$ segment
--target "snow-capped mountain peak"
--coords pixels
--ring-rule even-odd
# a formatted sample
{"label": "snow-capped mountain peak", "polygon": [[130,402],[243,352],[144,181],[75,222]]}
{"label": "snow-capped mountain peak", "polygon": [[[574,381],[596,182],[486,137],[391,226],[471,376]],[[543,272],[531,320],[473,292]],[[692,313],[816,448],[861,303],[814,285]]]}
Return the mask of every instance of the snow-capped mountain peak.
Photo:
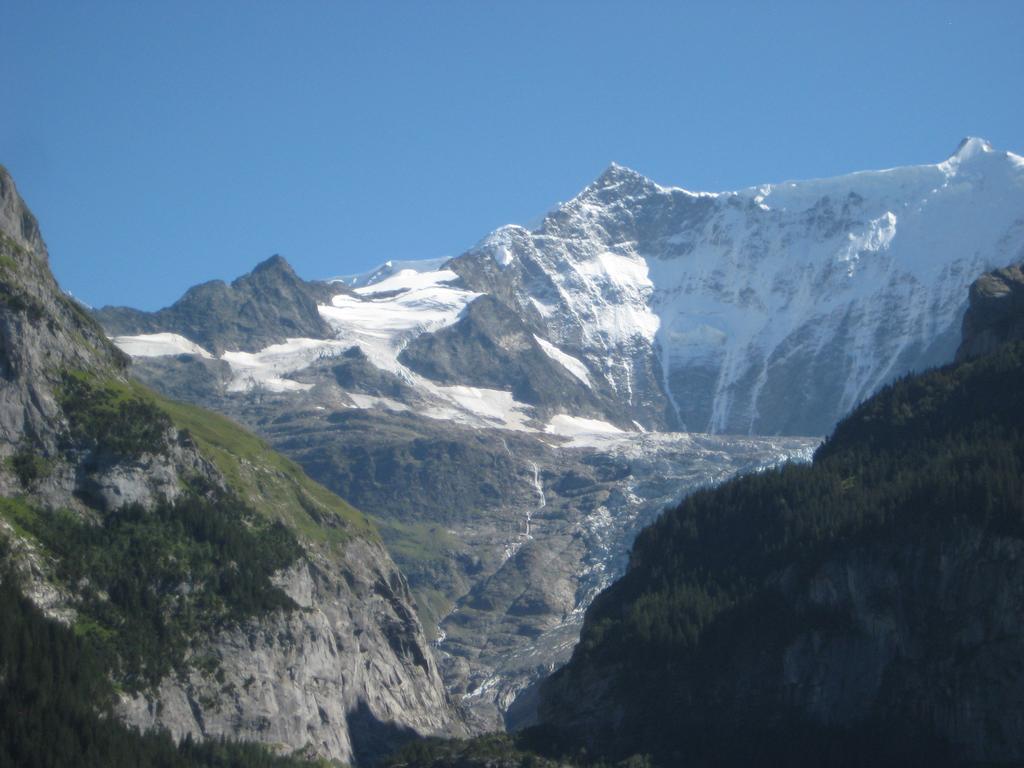
{"label": "snow-capped mountain peak", "polygon": [[[982,272],[1024,260],[1024,157],[997,151],[984,139],[967,138],[950,158],[937,163],[854,173],[831,178],[764,184],[733,192],[702,193],[659,184],[615,162],[573,199],[552,209],[534,231],[514,224],[496,229],[459,258],[388,262],[367,273],[337,278],[348,290],[319,309],[341,344],[359,344],[373,365],[411,380],[397,357],[419,334],[437,334],[465,318],[465,309],[484,294],[505,309],[489,304],[435,345],[418,344],[415,359],[422,370],[457,371],[450,366],[432,366],[426,358],[467,339],[517,340],[519,371],[528,361],[572,360],[571,381],[587,383],[588,419],[601,402],[609,422],[646,428],[762,434],[823,434],[848,410],[895,376],[953,358],[969,283]],[[322,345],[300,340],[298,362],[320,353]],[[273,369],[276,378],[290,369],[282,362]]]}
{"label": "snow-capped mountain peak", "polygon": [[642,174],[628,167],[612,162],[597,178],[568,203],[559,206],[556,210],[569,206],[576,206],[592,204],[607,204],[620,203],[635,198],[655,193],[661,189],[658,184]]}
{"label": "snow-capped mountain peak", "polygon": [[653,181],[637,171],[613,161],[609,165],[587,189],[603,189],[618,188],[624,185],[654,185]]}
{"label": "snow-capped mountain peak", "polygon": [[[951,159],[934,164],[855,173],[833,178],[766,184],[736,192],[700,193],[660,185],[616,163],[576,197],[552,210],[536,232],[505,226],[452,265],[474,290],[501,296],[538,323],[540,335],[591,365],[646,426],[656,427],[659,412],[675,427],[722,432],[823,433],[846,411],[896,375],[950,359],[955,348],[967,285],[981,272],[1024,258],[1024,163],[1014,154],[997,152],[983,139],[966,139]],[[499,271],[479,268],[484,258],[498,262]]]}
{"label": "snow-capped mountain peak", "polygon": [[994,151],[992,145],[986,140],[982,138],[968,136],[961,140],[957,148],[948,160],[962,162],[968,160],[981,153],[991,153]]}
{"label": "snow-capped mountain peak", "polygon": [[340,283],[354,289],[363,287],[384,281],[403,271],[410,271],[422,273],[436,271],[451,257],[437,257],[439,258],[408,260],[388,260],[365,272],[338,276],[328,278],[325,282],[334,283]]}

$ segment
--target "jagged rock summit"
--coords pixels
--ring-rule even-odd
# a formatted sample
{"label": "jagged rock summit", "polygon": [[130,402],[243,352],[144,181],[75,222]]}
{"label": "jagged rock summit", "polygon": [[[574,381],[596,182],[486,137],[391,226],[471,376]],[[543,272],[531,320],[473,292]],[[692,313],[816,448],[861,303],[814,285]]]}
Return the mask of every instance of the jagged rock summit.
{"label": "jagged rock summit", "polygon": [[147,313],[125,307],[103,307],[94,314],[112,336],[129,336],[147,333],[170,332],[188,339],[203,349],[219,355],[226,351],[257,351],[271,345],[285,343],[288,338],[303,337],[326,338],[332,333],[316,307],[337,290],[324,290],[325,285],[302,281],[283,257],[275,255],[257,265],[252,271],[229,284],[216,280],[193,287],[173,305],[154,313]]}
{"label": "jagged rock summit", "polygon": [[581,195],[597,199],[609,199],[615,197],[633,196],[656,190],[658,185],[646,176],[626,166],[613,162],[598,176],[597,179],[585,188]]}

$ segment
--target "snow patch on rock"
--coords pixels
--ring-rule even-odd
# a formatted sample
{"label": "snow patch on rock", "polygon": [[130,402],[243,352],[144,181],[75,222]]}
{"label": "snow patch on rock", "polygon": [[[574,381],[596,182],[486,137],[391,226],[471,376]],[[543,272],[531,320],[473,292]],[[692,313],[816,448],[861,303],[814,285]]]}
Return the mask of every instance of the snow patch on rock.
{"label": "snow patch on rock", "polygon": [[147,357],[174,356],[182,354],[190,354],[209,359],[214,356],[202,347],[179,334],[165,332],[161,333],[128,336],[117,336],[110,338],[122,351],[133,357]]}
{"label": "snow patch on rock", "polygon": [[588,387],[592,387],[588,370],[585,364],[577,358],[566,353],[545,339],[534,334],[534,338],[548,356],[560,364],[570,373]]}

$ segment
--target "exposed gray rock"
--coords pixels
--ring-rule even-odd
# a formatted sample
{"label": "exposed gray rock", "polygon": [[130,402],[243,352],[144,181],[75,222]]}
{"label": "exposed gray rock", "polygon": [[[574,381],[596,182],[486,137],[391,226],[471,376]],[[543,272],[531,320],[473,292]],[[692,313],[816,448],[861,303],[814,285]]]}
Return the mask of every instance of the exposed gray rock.
{"label": "exposed gray rock", "polygon": [[600,398],[593,390],[545,353],[534,333],[519,314],[489,295],[483,295],[471,302],[455,324],[432,333],[424,333],[409,343],[400,354],[399,360],[412,370],[440,383],[510,390],[516,401],[537,407],[544,414],[566,413],[629,423],[625,413],[612,397]]}
{"label": "exposed gray rock", "polygon": [[217,672],[211,675],[194,671],[185,678],[167,677],[156,692],[123,699],[121,709],[127,720],[148,727],[166,727],[176,738],[225,736],[279,745],[288,749],[364,764],[381,755],[373,724],[392,733],[391,748],[416,734],[451,733],[452,723],[448,700],[436,682],[437,671],[419,624],[409,607],[411,599],[407,586],[377,547],[358,539],[347,546],[342,559],[310,551],[307,559],[280,576],[279,583],[300,606],[299,612],[282,612],[218,632],[194,653],[213,660]]}
{"label": "exposed gray rock", "polygon": [[1003,343],[1024,338],[1024,273],[1020,264],[982,275],[971,285],[968,308],[963,320],[962,341],[957,353],[958,360],[979,356],[993,351]]}
{"label": "exposed gray rock", "polygon": [[[414,399],[414,395],[410,386],[396,375],[379,369],[372,364],[359,346],[353,346],[338,358],[321,364],[328,365],[336,383],[345,391],[363,393],[378,396],[390,397],[402,401]],[[307,376],[300,373],[296,378],[300,381],[316,381],[315,370]]]}
{"label": "exposed gray rock", "polygon": [[227,387],[231,379],[230,365],[222,359],[212,359],[194,355],[184,354],[173,357],[155,357],[146,359],[144,366],[133,366],[131,372],[134,377],[152,387],[155,382],[164,382],[163,386],[155,388],[177,393],[178,399],[191,402],[212,402],[226,395]]}
{"label": "exposed gray rock", "polygon": [[340,293],[347,289],[302,281],[283,257],[275,255],[230,284],[215,280],[195,286],[173,305],[152,314],[125,307],[104,307],[93,313],[111,335],[132,335],[168,331],[187,337],[214,354],[229,350],[256,351],[272,344],[282,343],[289,337],[328,338],[332,333],[317,311],[317,304],[327,300],[326,293]]}
{"label": "exposed gray rock", "polygon": [[[545,446],[519,452],[519,483],[534,495],[513,510],[512,525],[495,568],[491,559],[440,625],[442,666],[449,689],[461,697],[478,728],[492,727],[498,714],[509,727],[532,720],[532,685],[567,660],[575,646],[585,610],[597,594],[622,574],[633,537],[665,508],[693,490],[720,482],[736,473],[749,472],[789,459],[806,459],[818,441],[809,439],[766,439],[664,434],[631,436],[605,446],[572,448]],[[506,717],[524,691],[527,697]]]}
{"label": "exposed gray rock", "polygon": [[14,526],[6,520],[0,518],[0,536],[8,541],[10,562],[15,568],[21,580],[20,587],[26,595],[47,617],[68,625],[76,619],[76,612],[73,607],[74,595],[66,588],[59,585],[54,577],[54,564],[52,558],[35,542],[28,538],[19,536]]}

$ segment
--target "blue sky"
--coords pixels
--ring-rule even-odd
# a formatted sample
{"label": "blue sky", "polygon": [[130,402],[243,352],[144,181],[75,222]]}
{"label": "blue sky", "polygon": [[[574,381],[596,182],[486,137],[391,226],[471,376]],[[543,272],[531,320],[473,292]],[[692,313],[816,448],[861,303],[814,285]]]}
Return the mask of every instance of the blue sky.
{"label": "blue sky", "polygon": [[1024,2],[599,2],[228,2],[6,2],[0,12],[4,65],[0,81],[0,156],[41,222],[58,280],[84,302],[156,309],[201,280],[234,277],[277,252],[309,278],[360,271],[384,260],[456,255],[501,223],[530,221],[557,202],[571,197],[615,159],[665,184],[711,190],[943,159],[964,135],[981,135],[1003,150],[1024,151],[1024,44]]}

